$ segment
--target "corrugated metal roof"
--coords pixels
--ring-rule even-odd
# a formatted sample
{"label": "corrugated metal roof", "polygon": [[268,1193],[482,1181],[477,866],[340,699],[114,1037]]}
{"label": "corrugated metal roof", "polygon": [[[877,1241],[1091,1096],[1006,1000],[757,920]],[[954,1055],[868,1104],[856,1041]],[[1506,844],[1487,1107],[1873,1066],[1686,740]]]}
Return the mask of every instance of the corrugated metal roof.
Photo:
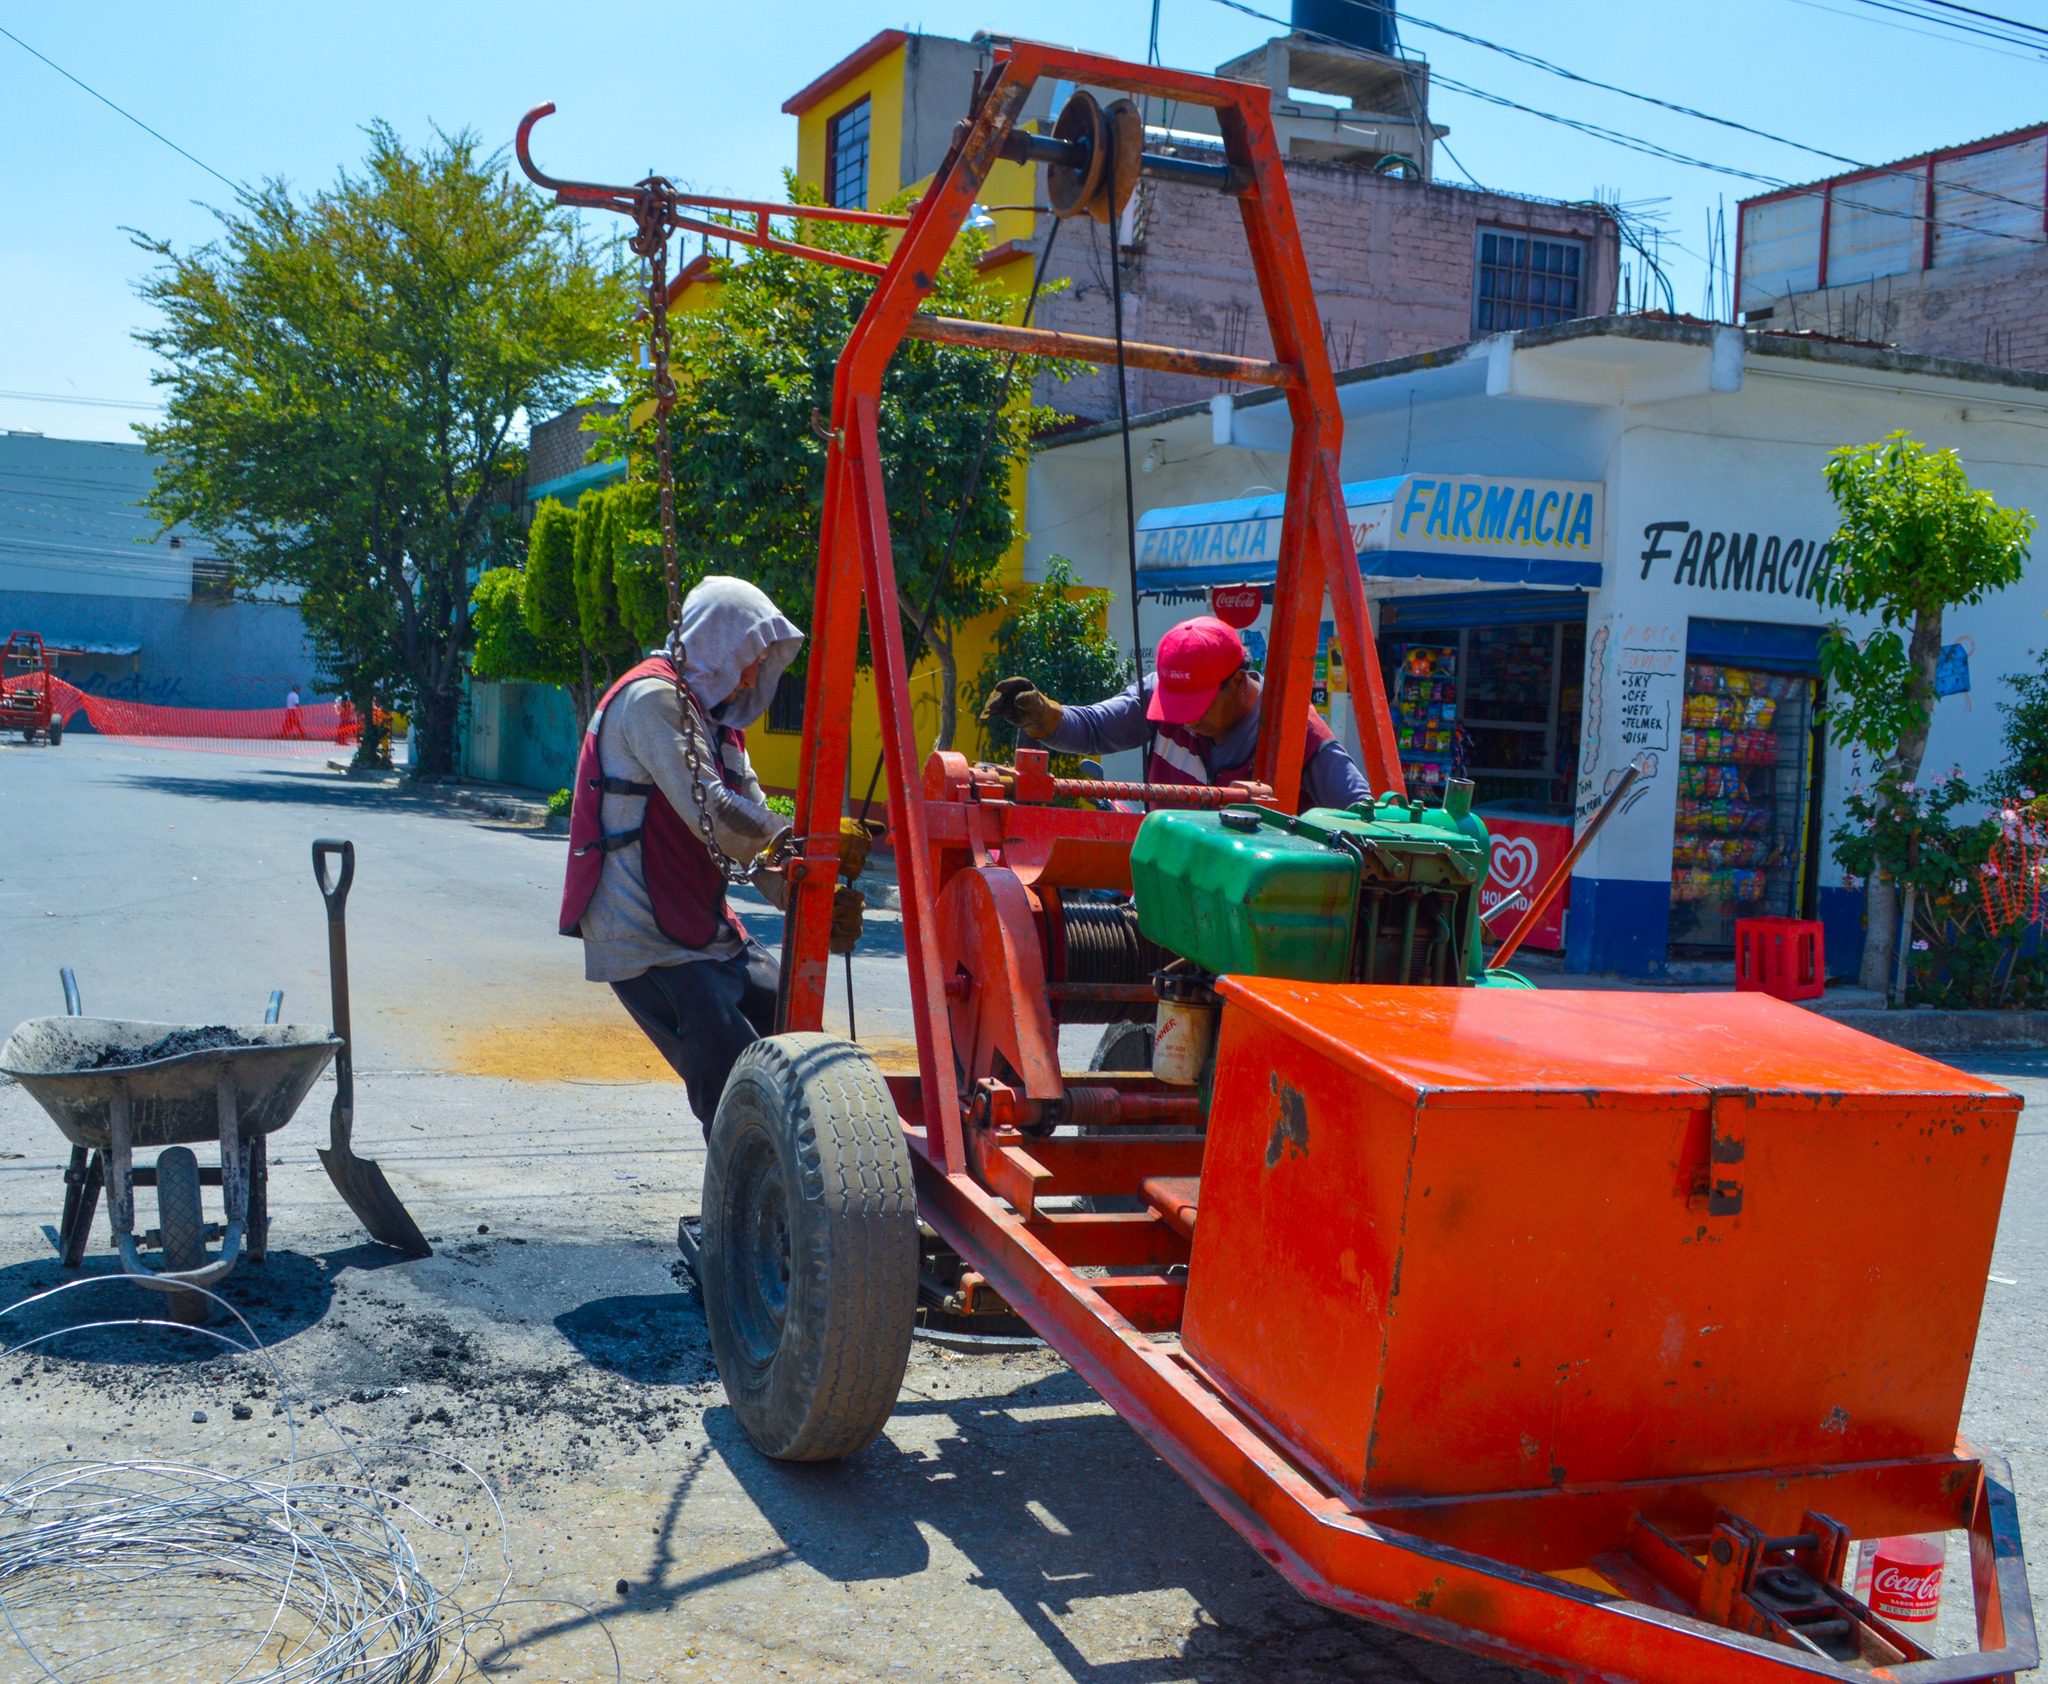
{"label": "corrugated metal roof", "polygon": [[1977,139],[1931,148],[1888,162],[1842,170],[1832,175],[1790,185],[1738,201],[1738,208],[1783,196],[1816,192],[1833,184],[1877,173],[1887,173],[1925,165],[1929,161],[1972,152],[1994,150],[2009,145],[2020,144],[2048,132],[2048,123],[2038,123],[2002,131]]}

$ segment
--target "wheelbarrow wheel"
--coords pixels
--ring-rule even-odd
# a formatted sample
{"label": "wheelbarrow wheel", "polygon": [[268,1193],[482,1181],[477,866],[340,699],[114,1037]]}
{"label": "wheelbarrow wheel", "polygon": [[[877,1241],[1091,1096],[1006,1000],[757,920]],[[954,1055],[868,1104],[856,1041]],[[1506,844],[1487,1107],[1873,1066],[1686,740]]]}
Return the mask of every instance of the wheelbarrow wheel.
{"label": "wheelbarrow wheel", "polygon": [[[165,1270],[183,1272],[203,1267],[207,1261],[205,1231],[199,1166],[195,1154],[188,1147],[172,1146],[159,1153],[157,1161],[157,1185],[158,1220]],[[209,1318],[211,1302],[203,1293],[173,1287],[166,1292],[170,1317],[185,1324],[201,1325]]]}
{"label": "wheelbarrow wheel", "polygon": [[732,1071],[712,1126],[705,1177],[700,1282],[714,1357],[735,1414],[754,1446],[773,1458],[796,1461],[830,1460],[855,1453],[878,1437],[898,1397],[911,1343],[917,1290],[917,1232],[911,1162],[894,1104],[877,1066],[860,1047],[822,1034],[802,1033],[763,1039],[746,1050]]}
{"label": "wheelbarrow wheel", "polygon": [[62,741],[65,727],[63,717],[53,715],[48,728],[47,736],[49,745],[54,748],[60,745]]}

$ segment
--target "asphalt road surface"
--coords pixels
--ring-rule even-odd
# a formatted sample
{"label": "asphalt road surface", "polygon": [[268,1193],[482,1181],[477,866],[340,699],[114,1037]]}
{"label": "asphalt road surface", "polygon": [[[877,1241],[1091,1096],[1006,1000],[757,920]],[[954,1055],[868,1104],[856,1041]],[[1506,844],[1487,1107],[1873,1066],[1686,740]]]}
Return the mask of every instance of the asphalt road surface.
{"label": "asphalt road surface", "polygon": [[[409,1535],[447,1578],[471,1549],[472,1586],[509,1571],[512,1599],[471,1647],[502,1678],[595,1680],[677,1679],[1080,1679],[1116,1684],[1225,1680],[1506,1681],[1515,1671],[1329,1614],[1298,1598],[1049,1353],[959,1356],[921,1343],[884,1440],[840,1467],[784,1468],[755,1456],[724,1406],[695,1300],[672,1271],[675,1216],[696,1208],[703,1149],[681,1092],[553,927],[563,840],[468,816],[403,789],[342,779],[313,759],[149,748],[78,734],[56,751],[0,746],[0,1027],[61,1010],[57,968],[76,967],[90,1014],[191,1022],[254,1021],[270,988],[284,988],[288,1022],[327,1022],[324,922],[307,855],[315,836],[352,837],[360,860],[348,912],[358,1048],[357,1150],[378,1160],[438,1248],[433,1259],[404,1264],[365,1242],[317,1165],[331,1088],[324,1080],[273,1145],[273,1252],[223,1287],[269,1349],[264,1361],[173,1331],[100,1330],[0,1359],[0,1481],[48,1456],[175,1457],[246,1469],[281,1455],[295,1421],[303,1455],[344,1439],[415,1503]],[[2027,1096],[1963,1426],[2012,1462],[2024,1523],[2047,1558],[2048,1058],[1976,1065]],[[64,1142],[26,1093],[0,1084],[0,1306],[62,1280],[41,1229],[58,1215]],[[892,1058],[910,1035],[898,923],[878,914],[854,973],[861,1032]],[[110,1280],[0,1319],[0,1344],[156,1303]],[[117,1610],[173,1653],[207,1613],[144,1598]],[[30,1635],[57,1656],[90,1650],[84,1612]],[[453,1454],[489,1480],[508,1516],[501,1539],[490,1502],[440,1457]],[[0,1638],[0,1680],[26,1675]]]}

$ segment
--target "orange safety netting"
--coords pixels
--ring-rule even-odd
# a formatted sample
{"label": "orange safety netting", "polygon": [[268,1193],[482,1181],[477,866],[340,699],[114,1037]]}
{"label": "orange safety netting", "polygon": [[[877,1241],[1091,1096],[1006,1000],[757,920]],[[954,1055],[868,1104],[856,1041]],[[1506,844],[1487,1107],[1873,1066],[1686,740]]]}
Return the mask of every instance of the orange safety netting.
{"label": "orange safety netting", "polygon": [[[53,709],[68,720],[82,713],[96,731],[107,735],[159,739],[213,739],[294,741],[347,744],[358,741],[361,724],[348,702],[306,703],[294,708],[242,709],[205,709],[152,704],[92,695],[59,678],[51,677]],[[0,681],[0,690],[13,691],[41,684],[43,675],[32,673]],[[380,724],[387,718],[380,709],[377,715]]]}

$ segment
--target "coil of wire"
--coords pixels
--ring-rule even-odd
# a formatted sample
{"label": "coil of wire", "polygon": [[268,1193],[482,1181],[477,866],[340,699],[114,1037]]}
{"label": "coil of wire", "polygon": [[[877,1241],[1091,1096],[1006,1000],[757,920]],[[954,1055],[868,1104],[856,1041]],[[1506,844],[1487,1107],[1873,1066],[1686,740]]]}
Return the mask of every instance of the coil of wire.
{"label": "coil of wire", "polygon": [[0,1487],[0,1611],[17,1646],[42,1671],[26,1675],[77,1684],[104,1679],[236,1680],[238,1684],[429,1684],[460,1645],[460,1615],[443,1602],[399,1524],[424,1519],[390,1494],[342,1479],[308,1479],[304,1461],[248,1478],[165,1461],[50,1463]]}

